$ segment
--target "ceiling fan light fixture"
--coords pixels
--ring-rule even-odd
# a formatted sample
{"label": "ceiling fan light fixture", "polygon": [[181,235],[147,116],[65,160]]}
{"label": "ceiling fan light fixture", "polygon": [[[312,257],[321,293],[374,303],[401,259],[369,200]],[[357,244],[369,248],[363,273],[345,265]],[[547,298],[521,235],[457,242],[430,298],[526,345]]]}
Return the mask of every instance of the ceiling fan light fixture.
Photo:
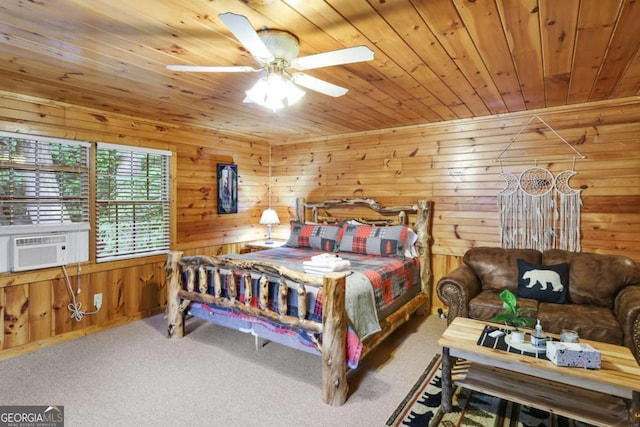
{"label": "ceiling fan light fixture", "polygon": [[287,74],[282,72],[273,72],[264,77],[260,78],[253,87],[245,92],[247,96],[244,102],[252,102],[275,111],[294,104],[304,96],[306,92],[297,87],[291,80]]}
{"label": "ceiling fan light fixture", "polygon": [[287,79],[285,93],[286,93],[287,105],[291,106],[299,101],[306,93],[306,92],[298,87],[289,79]]}
{"label": "ceiling fan light fixture", "polygon": [[242,73],[266,71],[267,75],[259,80],[247,93],[243,103],[255,103],[275,111],[294,104],[305,95],[305,91],[298,86],[333,97],[339,97],[345,95],[348,89],[300,72],[290,74],[287,70],[291,68],[298,70],[306,70],[373,60],[374,51],[364,45],[346,48],[299,57],[300,42],[297,36],[285,30],[269,29],[255,30],[248,19],[244,16],[230,12],[218,14],[220,19],[236,38],[258,63],[259,67],[239,66],[215,66],[167,65],[168,69],[174,71],[209,72],[234,72]]}

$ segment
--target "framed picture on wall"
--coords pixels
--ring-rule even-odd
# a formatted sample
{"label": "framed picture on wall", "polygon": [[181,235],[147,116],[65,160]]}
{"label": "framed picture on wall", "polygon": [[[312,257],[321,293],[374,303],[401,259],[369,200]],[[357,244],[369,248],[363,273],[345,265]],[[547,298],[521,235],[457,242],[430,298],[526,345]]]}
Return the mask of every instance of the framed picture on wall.
{"label": "framed picture on wall", "polygon": [[217,214],[228,214],[237,213],[238,205],[238,172],[237,165],[231,164],[217,164]]}

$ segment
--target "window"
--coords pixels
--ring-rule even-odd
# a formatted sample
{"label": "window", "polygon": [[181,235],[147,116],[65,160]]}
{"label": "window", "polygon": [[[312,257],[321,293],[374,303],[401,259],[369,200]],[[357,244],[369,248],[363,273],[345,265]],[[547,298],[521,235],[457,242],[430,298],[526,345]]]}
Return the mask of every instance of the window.
{"label": "window", "polygon": [[98,143],[96,154],[96,261],[104,261],[165,253],[169,250],[170,237],[169,178],[169,163],[171,152],[141,148]]}
{"label": "window", "polygon": [[89,156],[90,144],[85,142],[5,132],[0,132],[0,234],[48,230],[75,230],[89,230]]}

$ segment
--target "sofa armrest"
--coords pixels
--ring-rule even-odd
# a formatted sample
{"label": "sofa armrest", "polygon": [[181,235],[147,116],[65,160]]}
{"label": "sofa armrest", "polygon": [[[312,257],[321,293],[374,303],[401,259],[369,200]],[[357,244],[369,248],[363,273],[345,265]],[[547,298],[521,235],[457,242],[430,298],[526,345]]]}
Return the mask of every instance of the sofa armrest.
{"label": "sofa armrest", "polygon": [[640,364],[640,286],[627,286],[618,293],[614,302],[614,313],[619,322],[622,326],[624,335],[624,345],[630,348]]}
{"label": "sofa armrest", "polygon": [[436,289],[438,296],[443,303],[448,306],[449,310],[447,317],[448,325],[456,317],[468,317],[469,309],[469,301],[479,293],[482,289],[480,280],[473,270],[465,264],[463,264],[439,280]]}

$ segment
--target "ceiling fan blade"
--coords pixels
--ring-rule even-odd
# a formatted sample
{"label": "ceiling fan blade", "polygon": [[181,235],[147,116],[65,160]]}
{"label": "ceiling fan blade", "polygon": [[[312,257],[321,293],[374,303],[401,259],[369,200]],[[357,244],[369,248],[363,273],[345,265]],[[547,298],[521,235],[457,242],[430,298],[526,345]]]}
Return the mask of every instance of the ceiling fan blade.
{"label": "ceiling fan blade", "polygon": [[339,97],[345,95],[348,91],[348,89],[333,84],[316,78],[303,73],[295,73],[290,76],[293,82],[299,85],[332,97]]}
{"label": "ceiling fan blade", "polygon": [[299,70],[305,70],[337,65],[373,60],[374,56],[374,52],[368,46],[356,46],[322,53],[296,58],[291,63],[292,67]]}
{"label": "ceiling fan blade", "polygon": [[228,12],[217,15],[222,21],[251,54],[260,64],[272,62],[274,59],[273,55],[268,49],[259,36],[249,21],[245,16]]}
{"label": "ceiling fan blade", "polygon": [[259,69],[247,66],[201,66],[179,65],[167,65],[166,68],[172,71],[176,71],[183,72],[181,71],[192,72],[224,72],[241,73],[256,72],[261,70]]}

